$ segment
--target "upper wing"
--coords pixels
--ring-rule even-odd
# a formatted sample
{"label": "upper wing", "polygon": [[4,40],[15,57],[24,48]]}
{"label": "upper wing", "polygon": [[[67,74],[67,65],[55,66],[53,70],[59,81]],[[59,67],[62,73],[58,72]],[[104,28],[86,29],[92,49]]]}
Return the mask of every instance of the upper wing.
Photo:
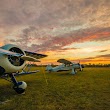
{"label": "upper wing", "polygon": [[73,63],[65,59],[60,59],[58,60],[57,61],[57,62],[67,64],[71,64]]}
{"label": "upper wing", "polygon": [[11,51],[0,48],[0,54],[14,56],[19,57],[23,59],[24,60],[36,62],[41,62],[38,60],[36,60],[47,56],[47,55],[40,54],[31,52],[25,51],[26,55],[20,54],[21,53],[16,53]]}
{"label": "upper wing", "polygon": [[34,52],[24,51],[25,52],[27,56],[33,57],[37,59],[43,58],[48,56],[47,55],[35,53]]}
{"label": "upper wing", "polygon": [[0,54],[9,55],[13,56],[17,56],[18,57],[23,55],[18,53],[13,52],[3,49],[0,48]]}

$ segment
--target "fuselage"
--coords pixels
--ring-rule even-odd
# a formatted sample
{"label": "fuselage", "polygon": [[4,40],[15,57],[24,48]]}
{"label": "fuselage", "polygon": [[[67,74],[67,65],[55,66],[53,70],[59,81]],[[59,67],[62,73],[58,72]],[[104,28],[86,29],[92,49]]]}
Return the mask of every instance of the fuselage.
{"label": "fuselage", "polygon": [[54,71],[58,72],[63,71],[68,71],[74,69],[80,69],[80,65],[77,63],[72,63],[71,65],[67,65],[63,64],[55,67],[51,67],[50,65],[49,69],[47,66],[47,71],[51,71],[56,72]]}

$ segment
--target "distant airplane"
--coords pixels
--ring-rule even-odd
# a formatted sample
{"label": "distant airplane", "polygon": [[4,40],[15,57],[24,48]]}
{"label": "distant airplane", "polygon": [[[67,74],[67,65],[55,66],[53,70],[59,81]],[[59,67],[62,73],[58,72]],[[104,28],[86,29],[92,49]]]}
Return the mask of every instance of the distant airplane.
{"label": "distant airplane", "polygon": [[83,69],[81,69],[85,67],[79,63],[74,63],[69,61],[65,59],[60,59],[56,62],[62,63],[63,64],[55,67],[50,66],[52,65],[48,65],[47,64],[46,71],[53,72],[67,71],[72,70],[71,73],[72,74],[76,74],[76,69],[80,69],[81,72]]}
{"label": "distant airplane", "polygon": [[[30,66],[27,71],[25,71],[26,67],[28,67],[26,63],[26,61],[37,62],[41,62],[38,59],[48,56],[46,55],[40,54],[32,52],[26,51],[24,51],[17,46],[12,44],[8,44],[6,45],[5,45],[1,47],[0,48],[0,77],[9,81],[13,83],[14,86],[13,87],[14,90],[19,94],[23,93],[25,90],[27,86],[27,84],[23,81],[17,81],[15,77],[15,76],[22,75],[30,74],[38,72],[39,70],[34,71],[30,71]],[[21,70],[22,70],[22,72],[18,72]],[[9,77],[10,79],[10,80],[8,79]]]}

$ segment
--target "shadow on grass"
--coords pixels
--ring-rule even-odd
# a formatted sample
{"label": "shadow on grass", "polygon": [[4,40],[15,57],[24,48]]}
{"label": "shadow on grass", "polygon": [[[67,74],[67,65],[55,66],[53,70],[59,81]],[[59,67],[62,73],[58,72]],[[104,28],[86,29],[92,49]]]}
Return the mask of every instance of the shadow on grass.
{"label": "shadow on grass", "polygon": [[57,72],[58,77],[59,76],[76,76],[77,74],[78,73],[74,74],[69,73],[71,72],[63,73],[64,72],[58,74]]}
{"label": "shadow on grass", "polygon": [[2,85],[4,86],[0,86],[0,102],[2,102],[8,99],[10,99],[17,94],[10,85]]}
{"label": "shadow on grass", "polygon": [[[9,83],[10,84],[6,84],[0,85],[0,102],[5,101],[3,100],[9,99],[17,95],[20,95],[18,94],[17,94],[13,88],[13,84]],[[28,83],[26,84],[30,86],[29,87],[32,85],[36,84],[34,85],[40,85],[41,86],[43,82],[41,82],[38,78],[35,82],[35,80],[30,80],[32,81],[28,80],[24,82]],[[27,85],[27,87],[26,89],[29,89]],[[32,86],[32,87],[33,87],[34,86]]]}

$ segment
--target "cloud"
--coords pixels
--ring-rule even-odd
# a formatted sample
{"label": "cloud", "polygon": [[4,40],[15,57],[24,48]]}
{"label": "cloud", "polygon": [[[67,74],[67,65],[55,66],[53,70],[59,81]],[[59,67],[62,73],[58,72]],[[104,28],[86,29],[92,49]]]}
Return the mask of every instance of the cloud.
{"label": "cloud", "polygon": [[54,51],[59,50],[63,50],[65,46],[70,45],[73,43],[80,43],[90,41],[96,41],[94,42],[101,41],[105,41],[110,40],[110,31],[109,33],[110,29],[110,28],[97,28],[85,29],[72,31],[72,32],[57,36],[51,35],[51,32],[48,34],[49,31],[54,31],[50,29],[48,30],[43,30],[43,32],[38,28],[37,28],[34,26],[30,26],[28,27],[23,29],[20,34],[17,35],[17,39],[16,40],[14,39],[10,39],[10,42],[15,43],[18,45],[19,45],[25,48],[26,49],[30,50],[34,50],[34,48],[37,52],[37,50],[42,51],[47,51],[52,50]]}
{"label": "cloud", "polygon": [[25,2],[21,0],[10,0],[10,3],[7,3],[7,0],[4,0],[0,2],[0,26],[4,31],[5,29],[6,36],[13,36],[8,39],[9,40],[6,39],[8,42],[15,43],[20,46],[24,48],[24,49],[33,50],[45,51],[50,50],[56,51],[57,50],[62,50],[64,46],[69,45],[73,43],[85,42],[90,41],[103,41],[110,40],[110,13],[109,15],[110,4],[109,0],[98,0],[100,1],[92,0],[62,0],[55,1],[51,0],[42,0],[38,1],[34,0],[29,0]]}
{"label": "cloud", "polygon": [[[4,1],[0,1],[0,17],[1,15],[0,22],[1,26],[8,27],[28,25],[34,25],[32,24],[39,26],[58,25],[59,25],[61,21],[68,21],[71,19],[73,22],[74,26],[82,24],[86,22],[90,22],[93,24],[101,20],[102,21],[107,22],[108,19],[109,21],[109,16],[110,2],[107,0],[98,0],[100,1],[92,0],[93,1],[89,0],[60,0],[56,1],[48,0],[42,0],[38,1],[34,0],[29,0],[26,2],[25,2],[21,0],[10,0],[10,3],[7,3],[7,0],[2,0]],[[64,23],[61,25],[69,24],[70,26],[70,23]],[[75,20],[75,24],[74,22]]]}
{"label": "cloud", "polygon": [[[98,55],[94,57],[83,58],[81,59],[80,60],[81,63],[104,63],[102,64],[107,63],[109,63],[110,61],[110,54],[106,54],[104,55]],[[78,60],[79,60],[79,59],[78,58]]]}
{"label": "cloud", "polygon": [[94,57],[89,57],[82,60],[94,60],[98,58],[106,58],[104,60],[108,58],[109,60],[110,58],[110,54],[107,54],[103,55],[98,55]]}
{"label": "cloud", "polygon": [[100,50],[102,51],[98,51],[102,53],[103,52],[109,51],[107,50]]}
{"label": "cloud", "polygon": [[101,63],[105,64],[110,62],[110,59],[106,59],[105,61],[105,59],[93,60],[88,60],[90,59],[86,60],[85,59],[80,61],[82,62],[80,63],[85,63],[83,64],[88,63],[95,63],[93,64],[98,63],[98,64]]}
{"label": "cloud", "polygon": [[104,55],[95,56],[101,58],[103,57],[104,58],[110,58],[110,54],[106,54]]}

